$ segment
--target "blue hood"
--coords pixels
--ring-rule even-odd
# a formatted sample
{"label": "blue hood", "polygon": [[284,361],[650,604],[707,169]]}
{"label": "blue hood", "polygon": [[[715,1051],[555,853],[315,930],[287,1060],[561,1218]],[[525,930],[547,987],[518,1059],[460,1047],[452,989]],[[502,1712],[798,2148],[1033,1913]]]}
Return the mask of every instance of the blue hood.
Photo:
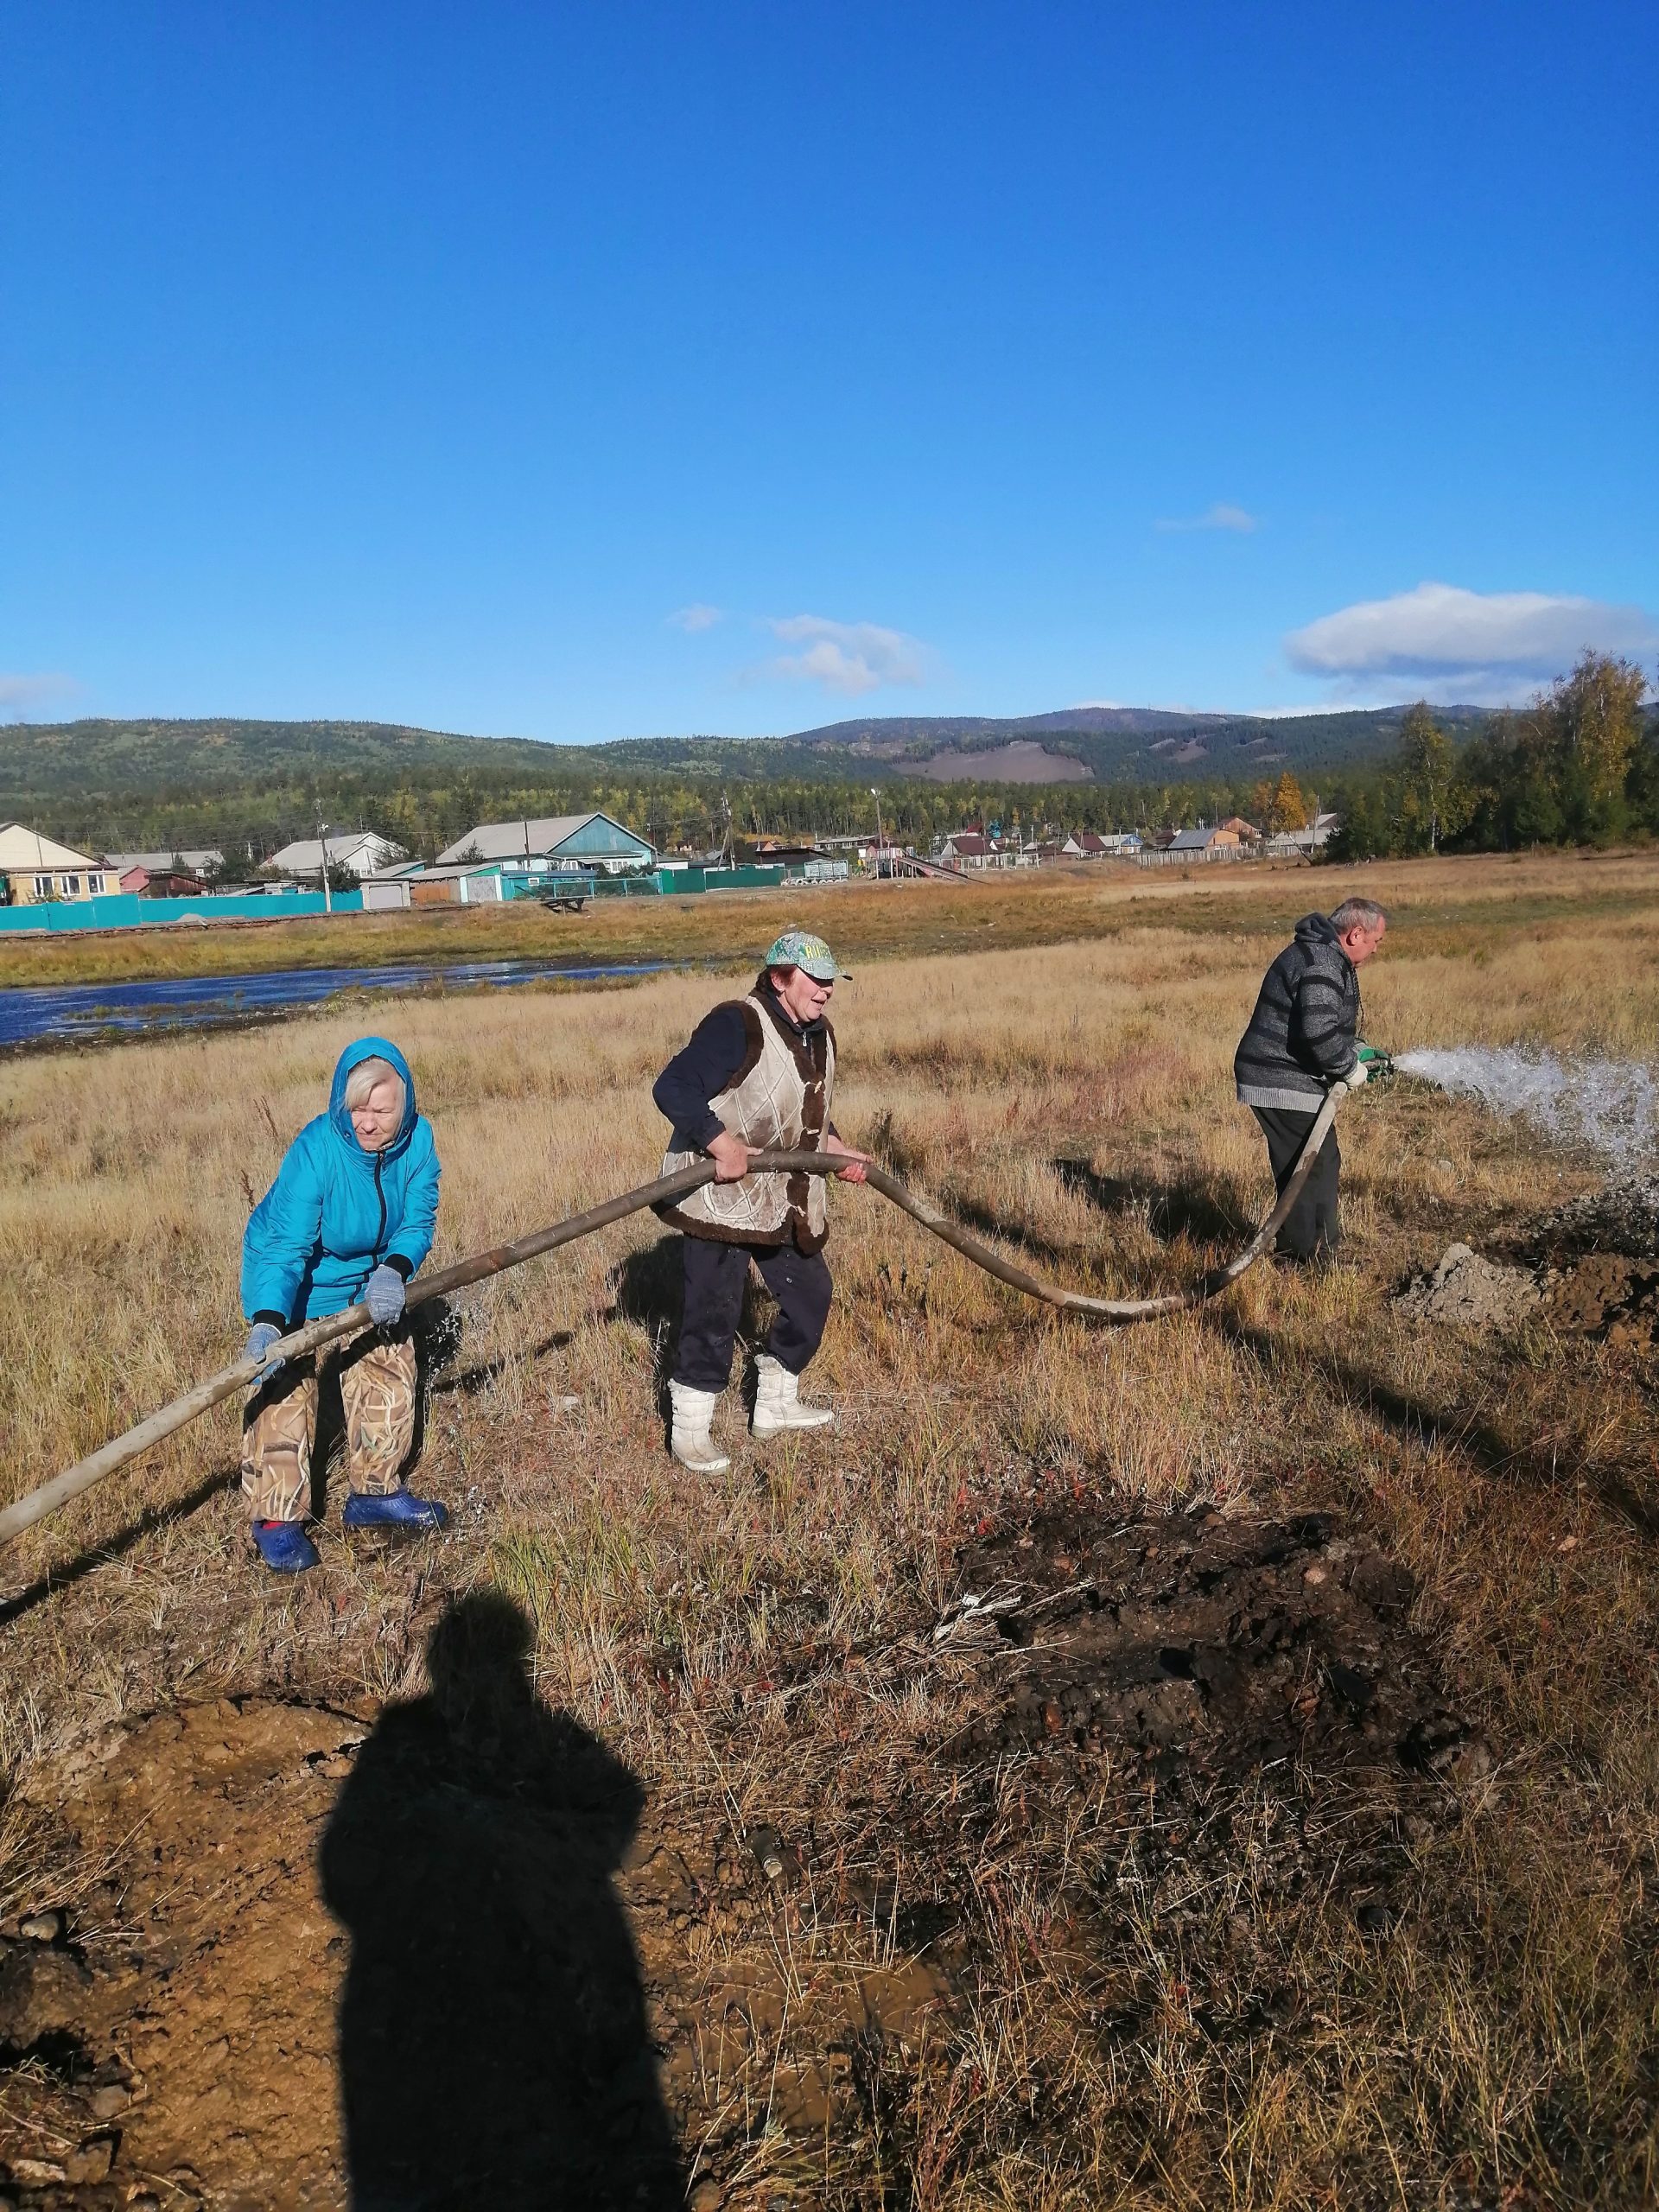
{"label": "blue hood", "polygon": [[387,1039],[371,1035],[357,1039],[342,1052],[333,1076],[327,1114],[334,1133],[353,1152],[365,1159],[370,1158],[359,1143],[345,1103],[346,1088],[352,1071],[367,1059],[382,1058],[397,1073],[404,1087],[404,1111],[397,1134],[379,1156],[387,1160],[406,1149],[418,1117],[413,1075],[401,1051]]}
{"label": "blue hood", "polygon": [[[242,1286],[245,1313],[283,1323],[335,1313],[358,1302],[369,1276],[378,1264],[391,1264],[408,1280],[423,1262],[431,1249],[436,1218],[441,1172],[430,1124],[417,1111],[412,1074],[401,1051],[384,1037],[358,1038],[340,1056],[333,1077],[328,1109],[307,1124],[289,1148],[274,1183],[251,1214],[245,1236]],[[393,1141],[378,1154],[363,1150],[344,1103],[346,1080],[364,1060],[378,1058],[395,1070],[406,1085],[404,1117]]]}

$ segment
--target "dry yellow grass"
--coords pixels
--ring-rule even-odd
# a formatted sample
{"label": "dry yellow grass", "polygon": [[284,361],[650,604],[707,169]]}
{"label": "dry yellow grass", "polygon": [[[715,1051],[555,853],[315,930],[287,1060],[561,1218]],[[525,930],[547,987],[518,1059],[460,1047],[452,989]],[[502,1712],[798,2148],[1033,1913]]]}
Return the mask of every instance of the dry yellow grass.
{"label": "dry yellow grass", "polygon": [[755,957],[785,923],[803,917],[832,938],[849,960],[908,953],[1063,943],[1154,922],[1185,931],[1278,927],[1314,903],[1333,904],[1341,881],[1406,901],[1402,925],[1414,934],[1452,931],[1503,905],[1517,922],[1557,922],[1572,912],[1605,914],[1651,907],[1659,894],[1659,876],[1649,855],[1584,853],[1372,864],[1347,874],[1268,863],[1150,868],[1102,862],[946,883],[872,882],[696,896],[601,900],[581,915],[552,914],[527,903],[226,925],[0,937],[0,986],[55,985],[427,961],[442,964],[505,957],[715,963]]}
{"label": "dry yellow grass", "polygon": [[[1391,1314],[1385,1291],[1452,1240],[1501,1238],[1596,1177],[1470,1106],[1400,1089],[1344,1110],[1351,1270],[1317,1282],[1261,1268],[1221,1307],[1109,1337],[1021,1304],[863,1192],[835,1195],[837,1303],[817,1380],[841,1410],[834,1437],[760,1457],[743,1440],[719,1484],[695,1484],[663,1455],[652,1378],[662,1269],[648,1217],[499,1281],[470,1301],[459,1388],[439,1395],[423,1481],[459,1510],[437,1569],[450,1586],[493,1578],[536,1614],[541,1691],[604,1734],[670,1803],[708,1802],[836,1827],[842,1793],[927,1769],[956,1693],[924,1677],[760,1705],[741,1770],[730,1765],[731,1696],[802,1640],[848,1651],[937,1610],[974,1519],[1041,1481],[1152,1497],[1337,1510],[1412,1568],[1438,1664],[1498,1749],[1498,1771],[1463,1819],[1415,1852],[1412,1910],[1382,1953],[1272,1903],[1272,1832],[1235,1811],[1234,1891],[1183,1908],[1076,1817],[960,1874],[1004,1948],[951,2012],[948,2097],[925,2051],[884,2060],[891,2138],[849,2139],[798,2201],[946,2207],[1639,2203],[1654,2185],[1655,1986],[1648,1893],[1659,1847],[1652,1643],[1656,1429],[1640,1363],[1537,1330],[1516,1345],[1426,1333]],[[382,1003],[245,1034],[16,1062],[0,1072],[0,1421],[9,1496],[44,1478],[233,1352],[240,1227],[350,1036],[382,1028],[407,1051],[445,1163],[440,1262],[529,1229],[654,1173],[663,1135],[648,1084],[716,987],[672,975],[626,990]],[[869,960],[837,994],[842,1130],[1078,1286],[1126,1292],[1181,1281],[1230,1243],[1268,1194],[1255,1125],[1230,1099],[1230,1055],[1284,915],[1340,893],[1334,875],[1250,884],[1223,870],[1199,886],[1068,888],[1060,949],[996,943],[1036,928],[1013,885],[969,892],[986,950],[926,952],[928,927],[970,925],[920,891],[863,892],[812,914],[850,952],[913,933],[912,957]],[[377,1699],[418,1678],[402,1569],[327,1544],[330,1631],[314,1598],[251,1574],[232,1497],[233,1419],[200,1424],[18,1548],[8,1586],[77,1560],[77,1580],[6,1625],[5,1760],[23,1774],[84,1725],[230,1688]],[[1625,860],[1423,864],[1363,872],[1363,888],[1405,904],[1365,982],[1368,1031],[1388,1046],[1521,1039],[1652,1056],[1659,866]],[[1097,1973],[1043,1934],[1077,1884],[1110,1905],[1113,1972],[1185,1986],[1179,1963],[1243,1916],[1287,1991],[1288,2024],[1239,2051],[1211,2044],[1174,2010],[1132,2050],[1106,2047],[1089,2023]],[[825,1917],[821,1960],[878,1960],[880,1942]],[[804,2171],[774,2131],[751,2179]],[[1170,1238],[1158,1192],[1173,1192],[1200,1235]],[[1110,1178],[1141,1194],[1103,1212]]]}

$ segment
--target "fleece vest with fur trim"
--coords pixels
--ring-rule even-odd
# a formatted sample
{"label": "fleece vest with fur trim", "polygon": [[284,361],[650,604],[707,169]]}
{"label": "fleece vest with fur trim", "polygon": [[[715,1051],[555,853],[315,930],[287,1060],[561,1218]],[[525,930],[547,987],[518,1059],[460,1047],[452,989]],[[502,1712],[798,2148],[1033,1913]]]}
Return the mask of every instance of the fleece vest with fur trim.
{"label": "fleece vest with fur trim", "polygon": [[[745,1028],[745,1055],[723,1090],[709,1103],[725,1128],[753,1149],[818,1150],[830,1120],[836,1069],[835,1033],[827,1020],[809,1031],[798,1031],[758,992],[739,1002]],[[817,1252],[827,1240],[829,1217],[823,1176],[770,1173],[750,1176],[737,1183],[709,1183],[660,1211],[661,1217],[690,1235],[718,1241],[779,1245],[792,1242],[802,1252]],[[703,1156],[696,1150],[670,1150],[664,1156],[661,1173],[669,1173]]]}

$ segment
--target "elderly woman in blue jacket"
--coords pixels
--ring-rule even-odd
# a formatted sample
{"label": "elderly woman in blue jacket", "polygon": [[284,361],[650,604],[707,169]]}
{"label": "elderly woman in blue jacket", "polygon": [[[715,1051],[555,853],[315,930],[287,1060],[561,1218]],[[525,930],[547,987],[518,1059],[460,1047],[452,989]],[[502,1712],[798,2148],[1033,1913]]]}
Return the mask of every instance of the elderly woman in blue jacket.
{"label": "elderly woman in blue jacket", "polygon": [[[403,1053],[382,1038],[364,1037],[344,1051],[334,1071],[327,1112],[308,1123],[288,1150],[275,1181],[250,1217],[244,1241],[241,1299],[251,1325],[245,1355],[261,1358],[280,1337],[305,1322],[365,1302],[376,1327],[348,1341],[338,1361],[351,1490],[342,1519],[351,1528],[442,1529],[448,1518],[441,1504],[411,1496],[401,1480],[416,1429],[418,1380],[416,1347],[405,1313],[405,1286],[431,1249],[437,1211],[440,1169],[430,1124],[416,1112],[414,1083]],[[253,1542],[268,1567],[297,1573],[318,1563],[318,1554],[301,1524],[308,1507],[319,1389],[318,1357],[274,1361],[260,1375],[245,1409],[241,1484],[251,1506]]]}

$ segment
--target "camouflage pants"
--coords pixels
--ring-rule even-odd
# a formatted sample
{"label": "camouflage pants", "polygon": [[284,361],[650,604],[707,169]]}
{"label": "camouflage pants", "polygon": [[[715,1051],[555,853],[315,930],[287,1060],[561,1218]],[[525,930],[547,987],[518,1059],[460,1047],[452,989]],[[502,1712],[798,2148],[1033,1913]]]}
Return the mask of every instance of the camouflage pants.
{"label": "camouflage pants", "polygon": [[[407,1322],[390,1332],[366,1332],[351,1343],[335,1362],[344,1415],[349,1481],[353,1490],[381,1495],[396,1490],[414,1437],[418,1401],[417,1357]],[[255,1519],[294,1521],[309,1510],[312,1455],[320,1397],[319,1359],[315,1355],[291,1363],[250,1395],[245,1413],[240,1483]]]}

